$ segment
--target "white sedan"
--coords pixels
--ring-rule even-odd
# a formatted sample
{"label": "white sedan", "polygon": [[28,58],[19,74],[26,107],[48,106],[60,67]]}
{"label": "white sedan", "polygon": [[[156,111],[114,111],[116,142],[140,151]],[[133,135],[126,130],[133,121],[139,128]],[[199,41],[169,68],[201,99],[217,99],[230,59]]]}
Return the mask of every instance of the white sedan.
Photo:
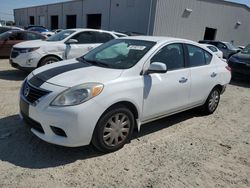
{"label": "white sedan", "polygon": [[20,93],[20,115],[30,126],[33,133],[40,138],[50,143],[65,146],[73,147],[87,145],[92,142],[96,148],[104,152],[111,152],[122,148],[131,138],[134,128],[140,129],[141,125],[163,117],[200,106],[205,114],[212,114],[216,109],[220,100],[220,96],[224,91],[231,78],[230,69],[226,63],[205,48],[194,42],[181,39],[158,37],[136,36],[138,37],[127,37],[110,41],[98,47],[80,58],[60,62],[44,66],[33,71],[24,81]]}
{"label": "white sedan", "polygon": [[204,46],[210,50],[211,52],[216,54],[219,58],[223,59],[223,52],[216,47],[216,46],[209,44],[199,44],[203,46]]}
{"label": "white sedan", "polygon": [[120,33],[101,30],[87,29],[68,29],[54,35],[50,37],[46,40],[38,40],[23,42],[18,44],[13,47],[10,57],[10,62],[13,67],[23,70],[29,71],[41,66],[52,63],[62,60],[80,57],[101,44],[113,39],[118,38],[125,35]]}

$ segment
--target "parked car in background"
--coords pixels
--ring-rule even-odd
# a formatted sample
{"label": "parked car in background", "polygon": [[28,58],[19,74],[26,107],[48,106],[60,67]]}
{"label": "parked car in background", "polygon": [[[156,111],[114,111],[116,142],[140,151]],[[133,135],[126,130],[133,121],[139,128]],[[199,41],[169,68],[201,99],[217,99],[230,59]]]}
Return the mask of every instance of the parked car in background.
{"label": "parked car in background", "polygon": [[[21,42],[26,41],[33,40],[46,39],[46,37],[38,33],[33,32],[29,31],[19,30],[12,30],[4,33],[0,34],[0,56],[3,57],[9,57],[11,52],[12,47],[16,44]],[[27,49],[23,49],[24,53],[26,50]]]}
{"label": "parked car in background", "polygon": [[41,34],[47,37],[50,37],[55,34],[54,32],[50,31],[46,32],[41,32]]}
{"label": "parked car in background", "polygon": [[232,45],[231,43],[227,42],[218,41],[208,40],[201,40],[203,41],[199,41],[199,43],[206,44],[210,44],[215,46],[220,50],[223,52],[223,58],[228,59],[234,54],[238,53],[241,50],[237,48]]}
{"label": "parked car in background", "polygon": [[31,27],[26,30],[36,32],[42,33],[45,32],[49,32],[49,29],[43,27],[37,26],[35,27]]}
{"label": "parked car in background", "polygon": [[0,34],[1,34],[8,31],[13,30],[24,30],[18,27],[7,26],[3,26],[1,27],[0,28]]}
{"label": "parked car in background", "polygon": [[56,29],[51,31],[55,33],[55,34],[60,32],[64,30],[62,29]]}
{"label": "parked car in background", "polygon": [[[16,45],[14,47],[11,54],[10,61],[13,67],[29,71],[41,66],[62,60],[80,57],[101,44],[113,39],[118,38],[117,33],[102,30],[86,29],[68,29],[54,35],[50,37],[46,40],[24,42]],[[28,49],[28,51],[23,51],[23,49]]]}
{"label": "parked car in background", "polygon": [[98,149],[104,152],[111,152],[122,148],[131,138],[134,128],[140,129],[141,125],[176,113],[200,106],[205,114],[212,114],[216,109],[220,100],[220,96],[224,91],[231,78],[230,70],[227,64],[215,55],[195,42],[181,39],[161,37],[128,37],[112,40],[98,47],[80,58],[56,63],[36,69],[25,79],[20,91],[20,108],[21,116],[31,127],[31,131],[40,138],[50,143],[72,147],[87,145],[91,143]]}
{"label": "parked car in background", "polygon": [[246,47],[244,46],[237,46],[237,49],[238,47],[241,51],[242,50]]}
{"label": "parked car in background", "polygon": [[39,25],[30,25],[26,27],[25,26],[25,30],[27,30],[31,28],[35,28],[33,27],[37,28],[41,28],[48,29],[46,27]]}
{"label": "parked car in background", "polygon": [[200,44],[202,45],[210,50],[211,52],[216,54],[219,58],[223,59],[223,52],[219,50],[216,46],[208,44]]}
{"label": "parked car in background", "polygon": [[249,45],[245,47],[242,51],[230,57],[229,61],[228,59],[228,64],[230,67],[231,68],[233,77],[244,77],[250,79],[250,43]]}

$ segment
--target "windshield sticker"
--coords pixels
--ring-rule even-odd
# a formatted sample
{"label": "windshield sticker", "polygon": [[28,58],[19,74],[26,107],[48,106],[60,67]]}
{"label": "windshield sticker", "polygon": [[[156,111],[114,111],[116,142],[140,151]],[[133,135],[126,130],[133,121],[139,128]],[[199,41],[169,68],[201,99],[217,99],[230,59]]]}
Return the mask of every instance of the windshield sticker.
{"label": "windshield sticker", "polygon": [[141,51],[145,49],[147,47],[145,46],[139,46],[135,45],[131,45],[127,48],[130,50],[141,50]]}
{"label": "windshield sticker", "polygon": [[64,36],[68,36],[72,33],[64,33]]}

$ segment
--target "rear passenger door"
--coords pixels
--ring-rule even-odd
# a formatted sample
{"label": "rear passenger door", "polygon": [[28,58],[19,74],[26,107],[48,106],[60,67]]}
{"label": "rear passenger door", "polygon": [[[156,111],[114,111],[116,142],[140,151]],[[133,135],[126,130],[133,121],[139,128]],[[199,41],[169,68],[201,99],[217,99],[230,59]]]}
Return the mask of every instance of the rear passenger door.
{"label": "rear passenger door", "polygon": [[191,82],[190,81],[190,73],[188,68],[186,68],[185,63],[183,44],[177,43],[169,44],[162,48],[151,58],[150,63],[156,62],[160,62],[166,64],[167,68],[167,72],[165,74],[161,74],[153,73],[155,74],[144,75],[144,96],[143,117],[143,121],[146,121],[156,117],[171,113],[182,109],[188,106],[189,100],[188,98],[189,96]]}
{"label": "rear passenger door", "polygon": [[187,57],[191,75],[191,83],[190,98],[189,98],[191,106],[200,104],[204,102],[208,96],[215,84],[215,80],[217,76],[216,65],[212,63],[211,62],[213,57],[210,53],[203,49],[193,45],[187,44],[186,45]]}

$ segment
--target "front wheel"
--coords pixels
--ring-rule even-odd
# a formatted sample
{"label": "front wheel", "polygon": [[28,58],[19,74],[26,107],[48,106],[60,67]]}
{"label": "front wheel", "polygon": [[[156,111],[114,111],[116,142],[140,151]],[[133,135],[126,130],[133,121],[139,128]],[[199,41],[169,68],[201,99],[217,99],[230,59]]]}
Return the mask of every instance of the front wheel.
{"label": "front wheel", "polygon": [[49,64],[60,61],[61,60],[56,57],[52,56],[49,56],[45,58],[39,63],[39,67]]}
{"label": "front wheel", "polygon": [[132,133],[134,129],[135,121],[133,113],[127,108],[124,106],[117,106],[113,108],[112,108],[106,112],[105,113],[100,119],[97,124],[94,132],[92,140],[92,144],[99,150],[106,153],[108,152],[112,152],[118,150],[124,146],[131,138]]}
{"label": "front wheel", "polygon": [[220,98],[220,90],[218,88],[214,88],[210,93],[206,101],[206,102],[202,107],[204,113],[208,115],[214,113],[214,112],[217,108],[219,104]]}

